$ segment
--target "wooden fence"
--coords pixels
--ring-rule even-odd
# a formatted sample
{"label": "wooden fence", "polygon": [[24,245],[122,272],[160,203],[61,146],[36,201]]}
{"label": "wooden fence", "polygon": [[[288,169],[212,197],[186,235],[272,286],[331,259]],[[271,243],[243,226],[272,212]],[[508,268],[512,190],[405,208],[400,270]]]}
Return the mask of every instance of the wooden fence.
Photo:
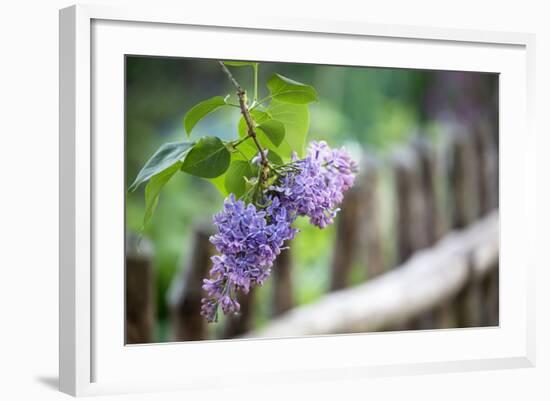
{"label": "wooden fence", "polygon": [[[242,310],[239,316],[226,319],[217,331],[212,332],[199,315],[202,278],[206,277],[214,249],[207,240],[211,232],[203,224],[194,230],[194,241],[180,274],[175,278],[168,297],[171,313],[172,339],[177,341],[244,336],[278,336],[388,330],[419,329],[498,325],[498,139],[496,129],[483,120],[471,128],[450,125],[437,143],[428,140],[426,135],[418,135],[407,145],[382,158],[365,154],[355,186],[346,194],[337,222],[328,293],[314,304],[295,307],[292,252],[285,251],[276,261],[272,277],[271,320],[260,330],[255,330],[253,322],[257,300],[254,292],[240,299]],[[350,287],[351,270],[357,265],[364,266],[367,282]],[[134,270],[127,267],[128,281]]]}
{"label": "wooden fence", "polygon": [[[398,268],[368,281],[364,284],[333,292],[325,296],[316,303],[298,307],[273,320],[267,326],[246,335],[250,337],[278,337],[323,334],[349,333],[385,330],[403,327],[414,317],[437,310],[440,304],[451,303],[450,309],[433,320],[433,327],[465,327],[498,324],[494,312],[496,307],[494,295],[489,292],[478,292],[474,300],[470,292],[476,286],[487,281],[494,272],[498,261],[498,212],[493,213],[462,231],[449,234],[435,246],[416,253]],[[448,318],[455,319],[450,325]]]}
{"label": "wooden fence", "polygon": [[156,292],[155,290],[156,286],[153,262],[154,258],[152,245],[148,240],[139,238],[135,235],[129,234],[126,239],[126,263],[125,272],[126,276],[125,301],[126,324],[125,329],[126,343],[131,344],[146,343],[154,341],[155,309],[156,304],[155,299]]}

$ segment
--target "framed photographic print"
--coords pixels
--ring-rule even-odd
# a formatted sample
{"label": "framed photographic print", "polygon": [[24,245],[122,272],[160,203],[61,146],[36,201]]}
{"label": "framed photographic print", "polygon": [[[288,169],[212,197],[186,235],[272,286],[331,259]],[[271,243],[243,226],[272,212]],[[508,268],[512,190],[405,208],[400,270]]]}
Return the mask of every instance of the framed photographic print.
{"label": "framed photographic print", "polygon": [[[531,366],[534,360],[530,248],[532,169],[529,153],[535,141],[529,127],[532,91],[532,35],[267,18],[244,21],[137,9],[117,9],[95,6],[73,6],[60,12],[60,178],[61,182],[60,317],[60,388],[65,392],[76,395],[232,386],[243,373],[259,382],[305,380]],[[218,361],[231,361],[231,370]]]}

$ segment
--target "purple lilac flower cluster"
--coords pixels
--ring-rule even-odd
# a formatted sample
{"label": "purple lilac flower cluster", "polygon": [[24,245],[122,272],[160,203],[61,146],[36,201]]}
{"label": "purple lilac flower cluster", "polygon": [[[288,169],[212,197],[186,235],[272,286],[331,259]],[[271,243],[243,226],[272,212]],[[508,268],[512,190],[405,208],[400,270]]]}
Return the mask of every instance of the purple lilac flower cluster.
{"label": "purple lilac flower cluster", "polygon": [[251,204],[246,205],[242,200],[236,200],[232,194],[225,200],[223,211],[214,216],[214,223],[218,231],[210,239],[220,254],[212,257],[213,266],[210,272],[210,278],[204,280],[203,288],[208,295],[202,300],[202,314],[210,322],[217,321],[218,305],[225,314],[238,312],[240,307],[236,296],[237,290],[247,293],[253,285],[262,285],[269,275],[274,261],[284,247],[285,241],[292,239],[297,231],[291,226],[298,216],[308,216],[311,223],[321,228],[332,223],[338,211],[337,206],[343,199],[343,193],[353,185],[357,166],[344,149],[331,149],[325,141],[310,143],[306,158],[299,160],[294,156],[290,166],[264,194],[265,208],[258,208]]}
{"label": "purple lilac flower cluster", "polygon": [[276,185],[273,185],[270,189],[278,194],[283,207],[294,212],[300,216],[308,216],[311,224],[323,228],[332,223],[338,211],[337,205],[343,201],[343,193],[349,189],[353,184],[357,170],[357,166],[344,149],[331,149],[325,141],[311,142],[308,148],[308,153],[306,159],[294,160],[292,172],[282,176]]}
{"label": "purple lilac flower cluster", "polygon": [[219,231],[209,239],[221,254],[212,257],[213,266],[210,272],[210,278],[204,280],[203,288],[208,296],[202,300],[202,314],[211,322],[216,320],[218,304],[225,314],[238,312],[240,307],[236,297],[236,291],[248,292],[252,285],[261,285],[269,275],[274,260],[283,248],[284,242],[293,238],[296,230],[291,227],[294,218],[281,205],[277,198],[270,199],[270,203],[265,210],[259,210],[252,204],[245,205],[242,200],[237,200],[232,194],[224,201],[224,209],[214,217],[214,223]]}

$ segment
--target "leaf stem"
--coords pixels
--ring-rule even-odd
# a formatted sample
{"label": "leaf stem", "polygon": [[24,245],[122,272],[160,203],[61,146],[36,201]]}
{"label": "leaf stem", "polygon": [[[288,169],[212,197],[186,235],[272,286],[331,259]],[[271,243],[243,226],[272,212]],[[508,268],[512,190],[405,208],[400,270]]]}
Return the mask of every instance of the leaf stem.
{"label": "leaf stem", "polygon": [[258,106],[273,98],[272,94],[263,98],[258,101],[255,101],[253,107],[252,105],[251,110],[255,109]]}
{"label": "leaf stem", "polygon": [[254,96],[253,101],[255,104],[258,98],[258,75],[259,65],[260,64],[256,63],[253,65],[254,73]]}
{"label": "leaf stem", "polygon": [[238,141],[232,143],[232,144],[235,148],[250,138],[250,136],[245,136],[247,137],[241,138],[240,140],[236,140]]}

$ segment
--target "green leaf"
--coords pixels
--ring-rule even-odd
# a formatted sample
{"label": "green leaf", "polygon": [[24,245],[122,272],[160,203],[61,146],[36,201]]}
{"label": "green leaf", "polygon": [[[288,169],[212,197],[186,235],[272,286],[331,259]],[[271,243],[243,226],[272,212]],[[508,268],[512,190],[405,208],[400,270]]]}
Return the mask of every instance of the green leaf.
{"label": "green leaf", "polygon": [[[250,159],[255,156],[258,152],[258,150],[254,143],[253,139],[249,139],[240,145],[239,146],[239,150],[244,153],[247,158]],[[251,116],[256,124],[260,124],[270,119],[270,115],[265,112],[257,110],[251,110],[250,112]],[[241,117],[238,124],[238,131],[239,137],[243,138],[248,135],[248,127],[243,117]],[[267,148],[271,147],[276,148],[263,132],[258,132],[257,134],[259,142],[263,146]]]}
{"label": "green leaf", "polygon": [[283,140],[285,136],[285,128],[284,124],[279,121],[275,120],[267,120],[257,126],[257,129],[262,131],[276,147],[280,145]]}
{"label": "green leaf", "polygon": [[225,172],[229,166],[231,156],[224,144],[218,137],[206,136],[201,138],[186,156],[181,167],[182,170],[190,174],[205,178],[214,178],[219,176]]}
{"label": "green leaf", "polygon": [[[271,119],[271,116],[266,112],[258,110],[251,110],[250,113],[254,123],[260,124]],[[243,138],[248,135],[248,127],[243,116],[239,120],[238,127],[238,131],[239,137]]]}
{"label": "green leaf", "polygon": [[179,161],[185,156],[189,149],[193,147],[194,143],[190,142],[170,142],[162,145],[145,164],[140,171],[132,184],[129,188],[130,191],[134,191],[142,183],[146,181],[155,175],[170,167]]}
{"label": "green leaf", "polygon": [[145,199],[146,209],[142,226],[142,232],[150,220],[157,206],[161,190],[164,186],[179,169],[181,166],[182,162],[177,162],[168,168],[151,178],[145,188]]}
{"label": "green leaf", "polygon": [[307,105],[303,104],[296,104],[284,103],[272,100],[267,110],[273,119],[279,121],[285,125],[285,135],[283,140],[279,146],[274,150],[286,161],[290,159],[292,151],[296,151],[299,157],[304,157],[306,139],[309,128],[309,110]]}
{"label": "green leaf", "polygon": [[246,187],[246,183],[244,177],[250,178],[250,177],[254,176],[254,172],[249,162],[242,160],[234,160],[231,164],[226,174],[225,183],[225,187],[228,193],[233,193],[235,197],[240,198],[245,192]]}
{"label": "green leaf", "polygon": [[223,63],[228,66],[237,67],[249,66],[253,66],[258,63],[254,62],[250,62],[236,61],[224,61]]}
{"label": "green leaf", "polygon": [[[275,146],[263,131],[258,130],[257,135],[259,141],[262,147],[272,150],[278,154],[285,161],[289,161],[294,150],[300,158],[304,156],[306,139],[309,128],[309,110],[307,105],[303,104],[296,104],[284,103],[272,100],[266,111],[252,110],[251,115],[255,123],[260,125],[269,120],[275,120],[281,122],[285,128],[285,134],[283,139],[279,145]],[[240,145],[239,149],[250,159],[258,153],[256,146],[252,140],[248,140]],[[243,138],[248,135],[248,131],[246,123],[242,117],[239,121],[238,128],[239,137]]]}
{"label": "green leaf", "polygon": [[317,92],[313,87],[287,78],[279,74],[275,74],[268,80],[267,85],[273,98],[281,102],[297,104],[305,104],[319,100],[318,99]]}
{"label": "green leaf", "polygon": [[[256,125],[255,131],[258,139],[263,148],[276,150],[283,140],[286,132],[284,124],[279,121],[271,119],[270,114],[269,113],[257,110],[252,110],[251,115]],[[252,157],[259,152],[257,148],[252,140],[248,140],[239,147],[247,156]],[[248,127],[243,117],[239,121],[238,129],[239,137],[243,138],[248,135]]]}
{"label": "green leaf", "polygon": [[210,113],[214,111],[220,107],[227,105],[225,99],[220,96],[216,96],[209,99],[203,101],[199,103],[189,110],[184,117],[184,127],[188,137],[192,130],[197,123],[203,118]]}
{"label": "green leaf", "polygon": [[268,161],[276,165],[282,165],[283,163],[283,161],[279,155],[275,152],[271,150],[268,150],[267,157]]}
{"label": "green leaf", "polygon": [[[228,170],[225,173],[215,178],[209,179],[207,180],[213,184],[223,197],[225,197],[229,194],[227,190],[225,185],[225,181]],[[236,160],[249,160],[239,152],[235,152],[237,153],[231,153],[231,163],[232,163]]]}

